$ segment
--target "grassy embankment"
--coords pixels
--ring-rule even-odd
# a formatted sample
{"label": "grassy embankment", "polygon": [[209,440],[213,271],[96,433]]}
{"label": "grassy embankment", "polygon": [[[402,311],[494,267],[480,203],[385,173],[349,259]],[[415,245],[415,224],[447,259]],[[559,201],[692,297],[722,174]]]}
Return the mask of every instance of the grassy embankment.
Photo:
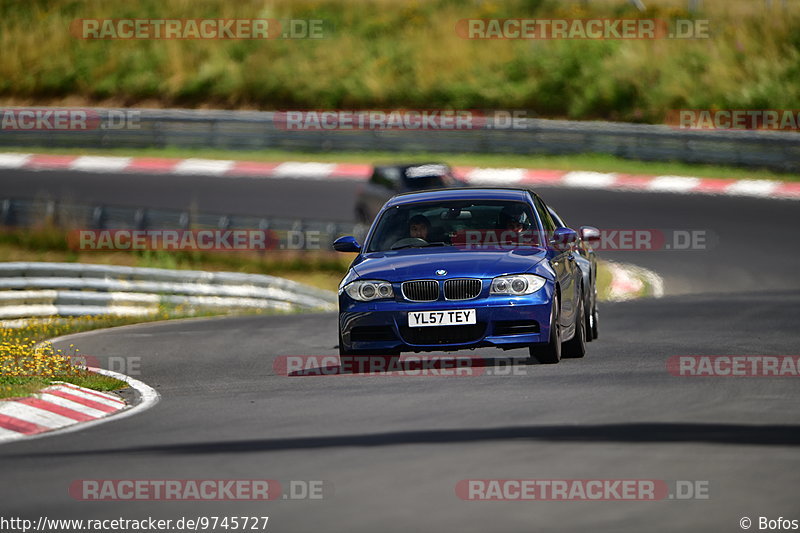
{"label": "grassy embankment", "polygon": [[[800,9],[793,3],[772,2],[772,9],[763,0],[703,0],[700,12],[688,13],[686,0],[645,2],[649,9],[641,13],[625,0],[510,0],[506,2],[463,2],[452,0],[381,0],[344,2],[337,0],[247,0],[235,3],[222,0],[142,0],[133,4],[95,0],[0,1],[0,100],[1,104],[95,105],[205,107],[252,109],[335,108],[360,109],[392,108],[525,109],[546,118],[599,119],[660,123],[671,109],[796,109],[800,100]],[[220,40],[81,40],[70,35],[70,22],[82,18],[229,18],[322,19],[328,29],[324,39]],[[455,25],[462,18],[612,18],[709,19],[711,34],[708,39],[621,40],[466,40],[456,34]]]}

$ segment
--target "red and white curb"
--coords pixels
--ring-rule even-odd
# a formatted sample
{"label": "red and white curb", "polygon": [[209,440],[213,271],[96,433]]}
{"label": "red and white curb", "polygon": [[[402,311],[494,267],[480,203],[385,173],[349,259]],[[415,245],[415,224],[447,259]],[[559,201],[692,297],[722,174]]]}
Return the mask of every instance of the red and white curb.
{"label": "red and white curb", "polygon": [[664,295],[664,286],[662,277],[650,270],[636,265],[608,261],[604,261],[605,268],[607,268],[611,276],[611,280],[605,297],[606,301],[618,302],[631,300],[643,296],[659,298]]}
{"label": "red and white curb", "polygon": [[[112,173],[147,173],[228,177],[323,179],[367,180],[373,168],[369,165],[361,164],[307,162],[254,162],[229,160],[91,156],[71,156],[11,153],[0,153],[0,169],[59,170]],[[738,180],[679,176],[658,176],[595,172],[516,168],[454,167],[455,173],[471,184],[501,186],[526,186],[535,185],[607,190],[701,194],[782,199],[800,199],[800,183],[757,179]]]}
{"label": "red and white curb", "polygon": [[124,381],[137,390],[140,396],[140,402],[131,407],[121,398],[113,394],[96,391],[61,382],[51,385],[29,397],[15,398],[0,401],[0,444],[16,440],[65,433],[84,429],[90,426],[130,416],[150,407],[159,401],[159,395],[155,390],[140,381],[118,373],[102,369],[93,369],[93,371]]}

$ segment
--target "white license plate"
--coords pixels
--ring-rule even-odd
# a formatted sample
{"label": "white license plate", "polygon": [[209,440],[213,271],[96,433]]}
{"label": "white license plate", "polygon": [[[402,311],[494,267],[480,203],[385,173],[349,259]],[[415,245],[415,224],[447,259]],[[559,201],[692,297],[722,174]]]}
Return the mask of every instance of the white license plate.
{"label": "white license plate", "polygon": [[409,327],[435,326],[463,325],[472,325],[476,324],[476,309],[467,309],[465,310],[424,311],[413,311],[408,313],[408,323]]}

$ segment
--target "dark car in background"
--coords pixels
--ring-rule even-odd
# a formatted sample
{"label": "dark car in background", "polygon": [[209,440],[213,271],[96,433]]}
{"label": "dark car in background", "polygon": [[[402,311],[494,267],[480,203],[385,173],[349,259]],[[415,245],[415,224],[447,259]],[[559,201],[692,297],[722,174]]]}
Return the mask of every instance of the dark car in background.
{"label": "dark car in background", "polygon": [[368,182],[358,193],[356,200],[355,215],[357,221],[364,224],[370,224],[386,202],[396,194],[426,190],[466,186],[465,182],[455,177],[452,170],[448,165],[441,163],[418,163],[412,164],[376,165]]}

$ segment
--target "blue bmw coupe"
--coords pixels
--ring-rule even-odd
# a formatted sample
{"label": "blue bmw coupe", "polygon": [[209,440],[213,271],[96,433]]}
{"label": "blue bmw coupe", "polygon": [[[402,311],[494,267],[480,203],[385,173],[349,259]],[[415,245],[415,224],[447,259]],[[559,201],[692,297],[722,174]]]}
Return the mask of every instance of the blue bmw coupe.
{"label": "blue bmw coupe", "polygon": [[528,348],[531,358],[543,363],[558,363],[562,357],[584,357],[586,348],[584,281],[577,263],[577,232],[558,225],[539,196],[529,190],[501,188],[457,188],[401,194],[390,199],[379,212],[362,245],[353,237],[341,237],[333,243],[337,251],[358,253],[339,287],[339,355],[398,355],[402,352],[447,351],[483,347]]}

